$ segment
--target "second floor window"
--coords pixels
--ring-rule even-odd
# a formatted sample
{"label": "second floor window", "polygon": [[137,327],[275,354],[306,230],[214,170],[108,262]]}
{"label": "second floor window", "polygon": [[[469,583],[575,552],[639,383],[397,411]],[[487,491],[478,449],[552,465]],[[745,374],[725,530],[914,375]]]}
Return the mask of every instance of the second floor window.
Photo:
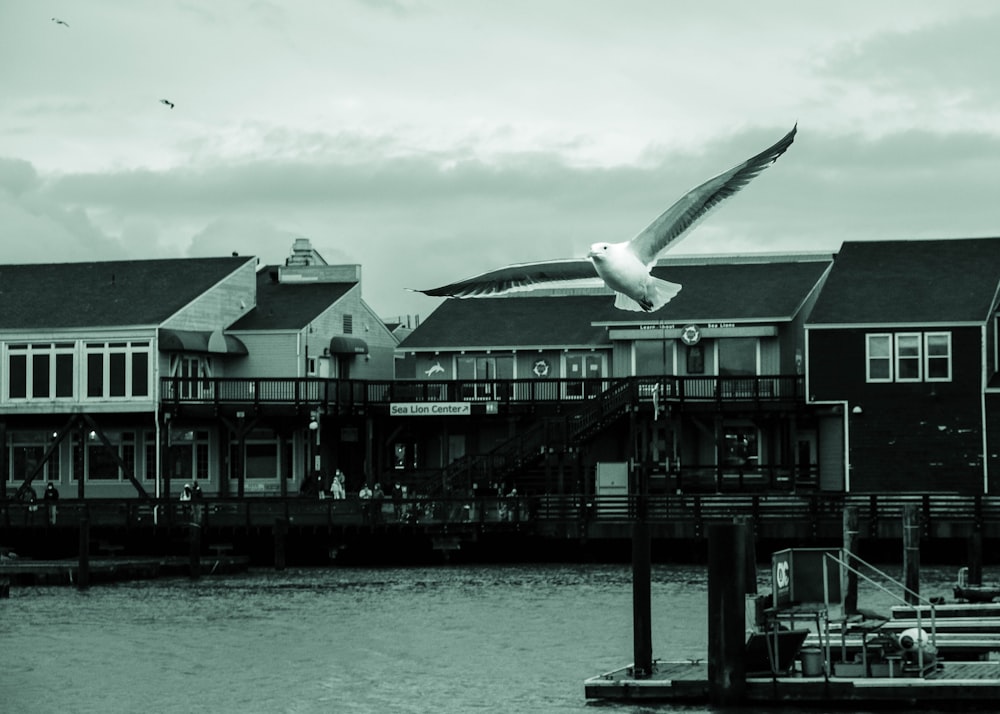
{"label": "second floor window", "polygon": [[951,381],[952,374],[951,334],[944,332],[922,333],[870,334],[866,336],[866,382],[896,382]]}
{"label": "second floor window", "polygon": [[86,397],[91,398],[124,398],[149,396],[150,354],[148,342],[124,342],[88,342],[85,347],[86,359]]}
{"label": "second floor window", "polygon": [[7,365],[8,371],[8,399],[61,399],[74,397],[75,348],[73,343],[33,343],[10,345],[8,349]]}

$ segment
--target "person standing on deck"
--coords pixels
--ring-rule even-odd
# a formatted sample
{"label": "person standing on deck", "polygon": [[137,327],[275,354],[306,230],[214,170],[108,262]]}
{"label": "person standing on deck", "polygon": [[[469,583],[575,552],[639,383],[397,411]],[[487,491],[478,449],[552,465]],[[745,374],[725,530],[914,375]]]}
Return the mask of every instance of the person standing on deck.
{"label": "person standing on deck", "polygon": [[362,519],[363,523],[369,523],[371,516],[371,504],[373,493],[366,482],[362,487],[359,493],[361,508]]}
{"label": "person standing on deck", "polygon": [[55,525],[57,514],[57,507],[55,505],[59,498],[59,494],[58,490],[52,482],[48,482],[43,493],[43,500],[48,504],[48,519],[50,525]]}
{"label": "person standing on deck", "polygon": [[338,500],[342,500],[346,498],[346,490],[344,482],[344,473],[339,469],[337,469],[331,484],[331,494],[333,499]]}

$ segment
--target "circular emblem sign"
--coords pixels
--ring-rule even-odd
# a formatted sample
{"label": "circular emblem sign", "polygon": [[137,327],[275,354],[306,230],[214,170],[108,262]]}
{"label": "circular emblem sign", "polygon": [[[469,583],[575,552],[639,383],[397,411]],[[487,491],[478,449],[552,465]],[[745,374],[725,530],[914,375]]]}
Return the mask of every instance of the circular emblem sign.
{"label": "circular emblem sign", "polygon": [[549,373],[549,364],[547,360],[543,359],[538,359],[534,364],[532,370],[535,375],[540,378],[547,377]]}
{"label": "circular emblem sign", "polygon": [[687,325],[682,330],[680,338],[683,343],[687,345],[695,345],[700,341],[701,337],[700,329],[695,325]]}

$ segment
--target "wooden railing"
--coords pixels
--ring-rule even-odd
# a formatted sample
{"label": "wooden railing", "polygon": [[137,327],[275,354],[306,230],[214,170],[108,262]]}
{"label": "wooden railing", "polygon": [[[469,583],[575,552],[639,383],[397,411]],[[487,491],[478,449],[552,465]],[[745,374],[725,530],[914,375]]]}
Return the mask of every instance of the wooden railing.
{"label": "wooden railing", "polygon": [[[877,536],[887,524],[899,530],[904,508],[911,504],[920,507],[922,528],[928,537],[950,535],[955,527],[1000,529],[1000,496],[936,494],[815,494],[807,495],[672,494],[647,496],[646,511],[649,523],[683,526],[697,534],[704,525],[745,517],[758,529],[783,524],[809,530],[823,524],[835,530],[841,522],[844,506],[855,506],[867,536]],[[56,503],[56,515],[50,517],[49,504],[14,501],[0,502],[0,526],[7,528],[75,527],[85,518],[91,526],[129,528],[185,525],[195,518],[206,527],[261,527],[273,525],[276,518],[289,519],[301,526],[363,524],[368,520],[356,496],[344,500],[256,496],[239,499],[209,497],[197,502],[180,503],[172,499],[64,499]],[[635,516],[637,503],[634,497],[573,494],[506,497],[481,493],[476,496],[409,499],[403,503],[404,522],[416,525],[469,522],[525,522],[576,524],[630,524]],[[396,523],[392,504],[386,499],[378,523]]]}
{"label": "wooden railing", "polygon": [[712,401],[777,401],[796,402],[804,400],[803,377],[779,376],[732,377],[674,376],[581,379],[454,380],[448,381],[372,380],[338,380],[314,378],[197,378],[165,377],[160,380],[160,400],[163,404],[294,405],[310,408],[321,406],[337,411],[388,405],[395,402],[427,402],[572,403],[594,398],[620,383],[632,384],[639,399],[652,400],[654,395],[663,402]]}

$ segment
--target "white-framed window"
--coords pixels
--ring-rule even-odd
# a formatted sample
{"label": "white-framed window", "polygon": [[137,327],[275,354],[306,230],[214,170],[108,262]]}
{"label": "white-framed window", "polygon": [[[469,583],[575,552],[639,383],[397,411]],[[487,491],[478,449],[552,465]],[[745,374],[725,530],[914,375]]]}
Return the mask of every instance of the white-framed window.
{"label": "white-framed window", "polygon": [[208,431],[172,427],[170,432],[169,453],[170,479],[176,483],[193,481],[210,482],[209,455],[209,435]]}
{"label": "white-framed window", "polygon": [[950,332],[910,333],[874,333],[866,336],[866,382],[893,382],[952,381],[952,341]]}
{"label": "white-framed window", "polygon": [[868,334],[866,341],[866,382],[893,382],[892,334]]}
{"label": "white-framed window", "polygon": [[150,396],[151,392],[150,346],[148,341],[109,341],[107,342],[87,342],[85,346],[86,374],[86,397],[94,399],[124,399]]}
{"label": "white-framed window", "polygon": [[952,345],[950,332],[937,332],[935,333],[925,333],[925,369],[926,381],[952,381]]}
{"label": "white-framed window", "polygon": [[74,343],[53,342],[51,343],[28,343],[12,344],[8,346],[6,359],[7,375],[7,398],[11,400],[30,399],[38,400],[73,399],[75,395],[75,361],[76,349]]}
{"label": "white-framed window", "polygon": [[114,453],[107,448],[96,432],[88,432],[84,438],[85,451],[81,452],[79,439],[76,433],[70,436],[72,459],[72,481],[76,481],[80,472],[86,473],[86,482],[120,482],[127,479],[115,456],[128,466],[135,476],[137,455],[136,444],[136,433],[132,431],[119,431],[111,430],[103,433]]}
{"label": "white-framed window", "polygon": [[[12,482],[19,482],[23,480],[38,468],[46,451],[49,447],[55,435],[50,432],[9,432],[9,469],[8,480]],[[56,448],[50,455],[48,460],[41,466],[34,480],[35,484],[60,480],[60,449]]]}
{"label": "white-framed window", "polygon": [[895,335],[895,358],[896,382],[920,382],[923,376],[922,337],[921,333],[900,333]]}

